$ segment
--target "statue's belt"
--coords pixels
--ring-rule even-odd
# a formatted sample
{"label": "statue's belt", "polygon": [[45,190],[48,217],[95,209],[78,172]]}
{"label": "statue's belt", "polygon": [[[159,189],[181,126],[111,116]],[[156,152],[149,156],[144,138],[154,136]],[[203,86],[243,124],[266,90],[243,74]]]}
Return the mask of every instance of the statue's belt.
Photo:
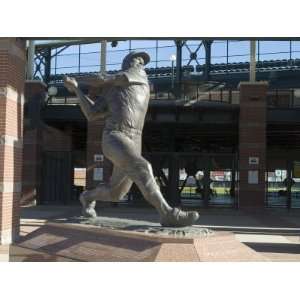
{"label": "statue's belt", "polygon": [[104,131],[109,132],[107,133],[114,131],[121,132],[126,134],[135,135],[140,135],[142,134],[142,130],[122,125],[115,124],[113,125],[110,124],[105,126]]}

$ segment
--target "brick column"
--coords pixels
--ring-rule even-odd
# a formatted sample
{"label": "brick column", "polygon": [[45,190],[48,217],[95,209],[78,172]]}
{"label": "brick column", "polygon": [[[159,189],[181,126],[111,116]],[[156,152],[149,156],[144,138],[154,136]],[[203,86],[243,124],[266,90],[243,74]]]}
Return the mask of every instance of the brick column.
{"label": "brick column", "polygon": [[[97,121],[88,122],[87,131],[87,145],[86,150],[87,154],[86,179],[86,188],[90,189],[94,187],[102,181],[108,182],[112,172],[112,165],[109,160],[103,157],[103,161],[95,161],[95,155],[102,155],[102,134],[105,122],[104,120],[95,120]],[[96,100],[99,91],[92,87],[88,90],[90,99]],[[94,174],[98,169],[103,169],[103,180],[94,180]]]}
{"label": "brick column", "polygon": [[42,151],[42,132],[43,128],[41,120],[40,112],[46,96],[46,85],[40,81],[35,81],[26,81],[25,88],[25,104],[24,121],[23,158],[23,171],[22,194],[21,204],[28,204],[34,201],[39,202],[41,177]]}
{"label": "brick column", "polygon": [[239,208],[264,208],[266,189],[265,179],[266,157],[266,110],[267,106],[266,99],[266,95],[268,86],[266,82],[257,82],[253,83],[249,82],[240,82],[240,105],[239,128]]}
{"label": "brick column", "polygon": [[19,230],[19,205],[21,193],[22,169],[22,151],[23,145],[22,141],[23,123],[23,99],[25,67],[25,41],[14,38],[0,38],[0,244],[9,244],[18,238]]}

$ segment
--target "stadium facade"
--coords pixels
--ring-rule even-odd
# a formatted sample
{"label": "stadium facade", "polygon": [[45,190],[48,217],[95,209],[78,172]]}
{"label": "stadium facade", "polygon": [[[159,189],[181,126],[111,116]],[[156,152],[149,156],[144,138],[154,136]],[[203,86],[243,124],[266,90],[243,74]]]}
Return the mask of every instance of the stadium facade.
{"label": "stadium facade", "polygon": [[[110,162],[102,155],[101,144],[102,121],[87,122],[80,110],[77,99],[64,88],[61,75],[68,74],[77,78],[82,89],[95,99],[100,92],[90,87],[89,82],[100,72],[116,73],[122,59],[130,50],[142,49],[150,54],[152,61],[146,70],[151,84],[151,99],[144,130],[143,145],[143,154],[152,163],[155,176],[168,201],[174,206],[217,207],[258,210],[277,207],[289,209],[300,208],[300,80],[300,41],[292,39],[256,41],[251,43],[246,40],[153,39],[117,40],[109,39],[101,41],[95,39],[35,41],[15,38],[2,38],[0,42],[0,231],[1,243],[11,243],[18,235],[20,205],[36,204],[41,205],[78,205],[78,195],[83,189],[92,187],[109,179],[112,169]],[[144,199],[134,185],[128,196],[121,201],[122,205],[145,205]]]}

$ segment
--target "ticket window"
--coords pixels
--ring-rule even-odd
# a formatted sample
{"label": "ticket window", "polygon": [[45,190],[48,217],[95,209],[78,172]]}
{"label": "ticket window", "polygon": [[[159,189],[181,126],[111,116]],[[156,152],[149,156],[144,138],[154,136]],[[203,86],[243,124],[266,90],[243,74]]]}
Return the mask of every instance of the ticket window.
{"label": "ticket window", "polygon": [[277,207],[286,207],[287,205],[288,193],[288,188],[287,169],[285,169],[279,168],[281,169],[277,169],[270,171],[267,172],[267,201],[268,206]]}
{"label": "ticket window", "polygon": [[210,202],[211,204],[215,204],[232,205],[234,200],[235,194],[235,187],[234,180],[235,180],[233,176],[232,170],[218,170],[214,171],[210,171]]}
{"label": "ticket window", "polygon": [[298,161],[293,161],[292,164],[292,174],[290,182],[291,197],[290,206],[292,208],[300,208],[300,160]]}

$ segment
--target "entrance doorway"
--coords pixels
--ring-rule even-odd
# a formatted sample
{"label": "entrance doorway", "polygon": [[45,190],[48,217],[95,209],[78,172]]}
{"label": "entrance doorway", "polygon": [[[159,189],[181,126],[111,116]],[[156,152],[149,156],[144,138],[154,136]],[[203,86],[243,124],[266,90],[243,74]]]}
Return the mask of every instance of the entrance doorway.
{"label": "entrance doorway", "polygon": [[161,152],[144,153],[144,155],[151,163],[153,167],[153,171],[161,190],[166,197],[171,206],[213,207],[217,206],[224,207],[235,207],[237,202],[236,192],[237,190],[237,157],[233,154],[227,154],[181,153],[175,152],[171,153]]}
{"label": "entrance doorway", "polygon": [[291,208],[300,208],[300,160],[295,156],[291,156],[288,158],[284,158],[281,156],[269,157],[267,169],[267,193],[266,206],[271,208],[282,207],[290,209]]}
{"label": "entrance doorway", "polygon": [[72,161],[72,157],[71,152],[67,151],[49,151],[43,153],[42,170],[41,193],[40,201],[42,204],[56,205],[61,204],[71,204],[72,200],[73,174]]}

